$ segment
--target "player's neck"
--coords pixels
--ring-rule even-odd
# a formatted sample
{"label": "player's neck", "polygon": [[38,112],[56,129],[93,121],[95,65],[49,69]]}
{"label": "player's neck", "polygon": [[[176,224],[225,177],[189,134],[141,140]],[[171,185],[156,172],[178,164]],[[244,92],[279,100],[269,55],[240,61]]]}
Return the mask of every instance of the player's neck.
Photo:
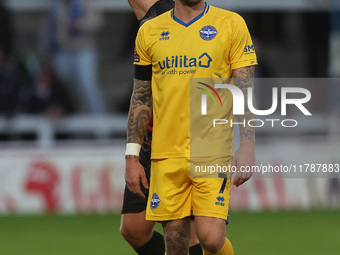
{"label": "player's neck", "polygon": [[193,6],[189,6],[183,5],[180,1],[176,1],[175,7],[174,10],[174,14],[177,18],[186,23],[188,23],[201,13],[202,13],[205,7],[205,2],[203,1],[199,2],[197,5]]}

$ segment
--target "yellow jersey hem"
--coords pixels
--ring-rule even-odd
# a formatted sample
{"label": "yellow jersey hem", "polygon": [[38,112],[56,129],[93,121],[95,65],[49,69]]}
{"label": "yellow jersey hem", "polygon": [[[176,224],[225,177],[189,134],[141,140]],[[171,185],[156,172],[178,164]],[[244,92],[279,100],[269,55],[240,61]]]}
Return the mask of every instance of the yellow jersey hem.
{"label": "yellow jersey hem", "polygon": [[190,153],[186,153],[174,152],[170,153],[172,152],[167,152],[165,153],[152,153],[151,155],[151,159],[157,159],[174,158],[188,158],[190,157]]}
{"label": "yellow jersey hem", "polygon": [[152,63],[133,63],[134,65],[138,65],[145,66],[152,65]]}
{"label": "yellow jersey hem", "polygon": [[218,213],[211,211],[206,211],[198,210],[200,211],[194,210],[193,211],[193,215],[196,216],[210,217],[214,218],[218,218],[222,219],[227,220],[228,214],[229,213],[224,214],[222,213]]}
{"label": "yellow jersey hem", "polygon": [[146,215],[146,220],[155,221],[163,221],[176,220],[183,219],[183,218],[191,216],[191,212],[187,212],[189,213],[170,214],[148,215],[148,212]]}
{"label": "yellow jersey hem", "polygon": [[223,157],[230,158],[234,157],[232,153],[220,154],[197,154],[193,155],[189,153],[155,153],[151,155],[151,159],[159,159],[178,158],[213,158],[225,158]]}

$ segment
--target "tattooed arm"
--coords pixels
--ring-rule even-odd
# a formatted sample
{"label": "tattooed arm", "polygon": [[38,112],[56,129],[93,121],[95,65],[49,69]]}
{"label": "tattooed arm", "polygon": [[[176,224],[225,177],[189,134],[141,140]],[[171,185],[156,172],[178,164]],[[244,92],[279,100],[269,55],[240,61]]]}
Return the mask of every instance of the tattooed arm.
{"label": "tattooed arm", "polygon": [[130,143],[137,143],[141,144],[145,135],[149,123],[151,118],[152,110],[152,100],[151,81],[142,81],[134,78],[134,88],[130,103],[130,108],[128,117],[128,121],[127,142]]}
{"label": "tattooed arm", "polygon": [[[248,107],[247,99],[248,91],[247,93],[248,88],[254,88],[254,73],[255,67],[253,66],[249,66],[247,67],[240,68],[233,70],[233,78],[235,85],[241,89],[243,93],[244,97],[244,101],[245,105],[244,104],[245,114],[243,115],[238,115],[237,118],[239,122],[241,122],[245,121],[246,124],[245,127],[243,125],[239,125],[240,129],[241,137],[241,141],[249,141],[253,143],[255,143],[255,130],[253,127],[249,127],[247,124],[248,120],[255,119],[255,114],[251,113]],[[254,101],[254,92],[253,94],[253,103]]]}
{"label": "tattooed arm", "polygon": [[[130,104],[130,108],[128,117],[127,143],[135,143],[142,144],[149,123],[151,118],[152,110],[152,100],[151,81],[145,81],[134,79],[134,88]],[[128,189],[133,193],[145,198],[145,197],[141,190],[140,183],[141,181],[145,188],[148,188],[148,184],[143,167],[139,162],[139,157],[132,155],[126,155],[126,163],[125,178]]]}
{"label": "tattooed arm", "polygon": [[138,20],[140,20],[144,17],[151,6],[159,0],[128,0],[129,3],[132,8],[133,9]]}
{"label": "tattooed arm", "polygon": [[[255,129],[247,124],[250,119],[255,119],[255,114],[251,113],[248,107],[247,99],[248,91],[247,93],[248,88],[254,88],[254,73],[255,67],[253,66],[246,67],[240,68],[233,70],[233,76],[234,84],[241,89],[243,93],[245,98],[244,103],[245,101],[244,110],[245,110],[244,115],[238,115],[237,118],[238,122],[245,123],[245,125],[239,124],[240,131],[241,137],[241,143],[239,149],[237,150],[233,159],[233,165],[237,167],[238,169],[242,166],[251,166],[255,164]],[[243,173],[238,171],[234,179],[233,184],[237,186],[237,187],[245,182],[252,177],[252,173]],[[254,95],[253,97],[253,103],[254,101]]]}

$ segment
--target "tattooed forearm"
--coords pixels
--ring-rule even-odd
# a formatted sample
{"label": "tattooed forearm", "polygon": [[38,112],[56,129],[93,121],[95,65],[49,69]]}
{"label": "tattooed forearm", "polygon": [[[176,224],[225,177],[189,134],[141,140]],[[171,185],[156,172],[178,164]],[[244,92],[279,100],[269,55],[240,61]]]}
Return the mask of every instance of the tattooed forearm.
{"label": "tattooed forearm", "polygon": [[[250,112],[247,101],[248,89],[249,88],[254,88],[254,74],[255,68],[254,66],[251,66],[247,67],[240,68],[233,70],[233,74],[234,84],[239,87],[242,91],[244,95],[245,98],[244,103],[245,114],[243,115],[238,115],[237,118],[239,122],[245,122],[245,126],[239,124],[241,136],[241,141],[247,140],[253,142],[255,142],[255,130],[252,126],[251,128],[248,124],[248,120],[255,119],[255,115],[254,114]],[[253,95],[253,104],[255,104],[254,92]]]}
{"label": "tattooed forearm", "polygon": [[134,88],[130,103],[130,108],[128,118],[127,142],[132,143],[137,143],[141,144],[147,130],[148,125],[151,117],[152,111],[152,100],[151,81],[143,81],[134,79]]}

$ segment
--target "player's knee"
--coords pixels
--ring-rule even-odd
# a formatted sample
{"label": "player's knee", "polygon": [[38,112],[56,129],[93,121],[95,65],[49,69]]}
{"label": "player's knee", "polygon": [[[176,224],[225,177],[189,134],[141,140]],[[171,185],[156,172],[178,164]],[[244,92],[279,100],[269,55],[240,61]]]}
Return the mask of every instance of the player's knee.
{"label": "player's knee", "polygon": [[205,235],[199,237],[199,240],[201,245],[204,249],[205,250],[212,253],[216,253],[220,251],[221,250],[223,246],[225,241],[225,237],[219,233],[212,231],[208,233],[203,234]]}
{"label": "player's knee", "polygon": [[140,231],[136,231],[131,225],[132,224],[127,224],[126,222],[122,221],[120,228],[120,232],[121,234],[127,242],[131,243],[132,242],[139,239],[141,234],[140,235]]}
{"label": "player's knee", "polygon": [[123,237],[131,246],[135,247],[139,247],[145,244],[152,237],[153,233],[153,225],[151,224],[141,224],[143,223],[137,224],[129,223],[129,221],[127,220],[122,220],[120,228],[120,232]]}
{"label": "player's knee", "polygon": [[120,232],[121,234],[124,238],[126,240],[130,239],[131,235],[131,231],[129,231],[129,229],[122,223],[120,226]]}
{"label": "player's knee", "polygon": [[129,227],[126,225],[122,224],[120,228],[120,232],[121,234],[127,242],[132,243],[141,238],[142,235],[141,235],[140,231],[135,231],[130,227]]}
{"label": "player's knee", "polygon": [[219,241],[221,240],[216,240],[211,238],[207,238],[206,240],[201,241],[201,245],[204,249],[205,250],[211,253],[217,253],[222,249],[224,242]]}

